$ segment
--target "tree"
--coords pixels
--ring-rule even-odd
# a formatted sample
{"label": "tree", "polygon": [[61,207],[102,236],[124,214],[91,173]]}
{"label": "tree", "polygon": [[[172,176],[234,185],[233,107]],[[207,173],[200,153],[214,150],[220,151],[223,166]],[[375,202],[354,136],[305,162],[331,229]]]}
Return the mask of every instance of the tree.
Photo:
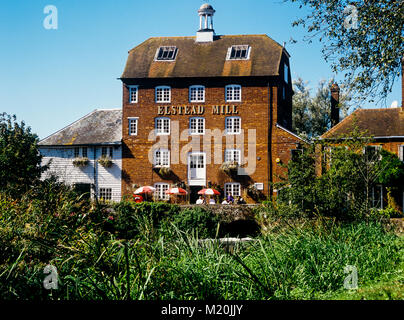
{"label": "tree", "polygon": [[338,141],[332,141],[331,144],[323,141],[315,145],[306,145],[301,152],[288,163],[288,176],[275,186],[280,191],[278,200],[284,203],[289,203],[299,208],[302,213],[309,214],[318,214],[343,218],[357,218],[366,217],[375,212],[373,208],[380,206],[380,196],[375,195],[379,190],[377,186],[381,184],[385,187],[395,187],[404,181],[404,165],[395,154],[375,148],[370,148],[369,143],[373,140],[364,136],[355,129],[350,135],[344,136]]}
{"label": "tree", "polygon": [[355,1],[343,0],[284,0],[299,3],[300,7],[305,6],[309,8],[309,14],[304,18],[293,22],[294,26],[304,26],[312,36],[305,39],[311,42],[314,37],[318,37],[323,44],[322,52],[326,61],[330,63],[334,72],[340,72],[344,74],[346,86],[360,99],[374,99],[377,95],[384,99],[391,90],[395,80],[400,74],[400,67],[404,49],[404,0],[359,0]]}
{"label": "tree", "polygon": [[[321,135],[331,128],[331,97],[330,88],[334,80],[332,79],[328,81],[322,80],[319,82],[316,94],[313,98],[311,95],[311,91],[307,82],[304,82],[300,77],[293,82],[294,91],[293,100],[292,123],[294,132],[306,139],[309,139],[317,137]],[[349,108],[348,101],[351,99],[349,95],[341,91],[339,108],[343,116],[346,116]]]}
{"label": "tree", "polygon": [[17,197],[27,190],[36,180],[40,178],[41,173],[46,169],[40,166],[42,158],[38,150],[37,144],[39,140],[36,134],[31,133],[31,129],[25,126],[25,122],[18,123],[15,115],[11,116],[3,112],[0,116],[0,191],[5,192],[13,196]]}

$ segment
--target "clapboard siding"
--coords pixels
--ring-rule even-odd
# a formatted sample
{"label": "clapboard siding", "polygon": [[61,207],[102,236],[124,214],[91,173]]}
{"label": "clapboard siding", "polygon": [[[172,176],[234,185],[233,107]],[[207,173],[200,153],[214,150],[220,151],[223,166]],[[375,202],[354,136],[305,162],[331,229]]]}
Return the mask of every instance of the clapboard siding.
{"label": "clapboard siding", "polygon": [[42,165],[47,165],[51,160],[49,170],[43,173],[42,177],[43,179],[53,174],[57,176],[67,184],[72,185],[79,183],[94,184],[98,195],[100,188],[112,188],[112,201],[120,201],[121,197],[121,181],[122,159],[122,150],[120,144],[119,146],[111,146],[113,149],[113,165],[109,168],[105,168],[99,164],[97,160],[100,158],[102,151],[102,147],[97,147],[87,146],[89,162],[87,166],[80,168],[73,166],[74,154],[74,147],[40,147],[39,150],[43,157],[42,161]]}

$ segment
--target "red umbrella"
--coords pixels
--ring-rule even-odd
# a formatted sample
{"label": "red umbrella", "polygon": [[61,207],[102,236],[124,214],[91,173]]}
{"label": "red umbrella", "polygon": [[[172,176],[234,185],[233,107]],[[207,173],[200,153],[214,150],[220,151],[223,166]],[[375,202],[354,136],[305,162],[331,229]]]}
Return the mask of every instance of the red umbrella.
{"label": "red umbrella", "polygon": [[154,187],[148,186],[143,186],[145,187],[141,187],[134,191],[134,194],[140,194],[153,193],[156,189]]}
{"label": "red umbrella", "polygon": [[198,192],[198,194],[205,195],[220,195],[220,192],[214,189],[209,188],[207,189],[202,189],[202,190]]}
{"label": "red umbrella", "polygon": [[171,188],[164,193],[169,194],[186,195],[187,193],[187,191],[181,188]]}

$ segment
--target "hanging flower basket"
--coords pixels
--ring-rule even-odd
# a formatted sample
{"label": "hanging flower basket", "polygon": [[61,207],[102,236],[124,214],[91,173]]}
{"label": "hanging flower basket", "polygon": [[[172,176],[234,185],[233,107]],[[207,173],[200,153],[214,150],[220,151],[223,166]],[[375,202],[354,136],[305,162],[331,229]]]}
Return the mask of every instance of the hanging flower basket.
{"label": "hanging flower basket", "polygon": [[222,163],[221,167],[220,168],[222,171],[228,174],[230,174],[236,172],[239,166],[238,162],[234,161],[230,161],[232,162],[226,162]]}
{"label": "hanging flower basket", "polygon": [[247,187],[247,192],[250,196],[254,198],[258,198],[260,196],[260,192],[254,184],[252,184]]}
{"label": "hanging flower basket", "polygon": [[158,172],[160,176],[165,177],[170,176],[172,172],[171,168],[167,167],[161,167]]}
{"label": "hanging flower basket", "polygon": [[89,161],[90,160],[86,157],[78,157],[80,158],[75,158],[73,161],[73,165],[76,167],[84,167],[88,165]]}
{"label": "hanging flower basket", "polygon": [[107,168],[111,167],[113,163],[111,159],[109,157],[105,156],[101,156],[98,160],[98,163],[104,167]]}

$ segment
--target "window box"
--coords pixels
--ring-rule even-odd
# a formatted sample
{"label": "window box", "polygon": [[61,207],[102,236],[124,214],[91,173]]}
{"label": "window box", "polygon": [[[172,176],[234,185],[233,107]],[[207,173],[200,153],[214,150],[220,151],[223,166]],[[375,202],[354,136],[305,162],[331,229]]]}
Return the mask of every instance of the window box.
{"label": "window box", "polygon": [[169,177],[171,175],[172,171],[170,167],[162,167],[158,169],[158,174],[162,177]]}
{"label": "window box", "polygon": [[110,168],[113,164],[113,163],[110,157],[104,155],[102,156],[98,159],[98,163],[104,167],[106,168]]}
{"label": "window box", "polygon": [[222,163],[222,164],[220,168],[222,171],[228,174],[230,174],[236,172],[239,166],[239,163],[236,161],[229,161]]}
{"label": "window box", "polygon": [[84,167],[88,165],[89,161],[90,160],[86,157],[78,157],[73,160],[73,165],[76,167]]}

